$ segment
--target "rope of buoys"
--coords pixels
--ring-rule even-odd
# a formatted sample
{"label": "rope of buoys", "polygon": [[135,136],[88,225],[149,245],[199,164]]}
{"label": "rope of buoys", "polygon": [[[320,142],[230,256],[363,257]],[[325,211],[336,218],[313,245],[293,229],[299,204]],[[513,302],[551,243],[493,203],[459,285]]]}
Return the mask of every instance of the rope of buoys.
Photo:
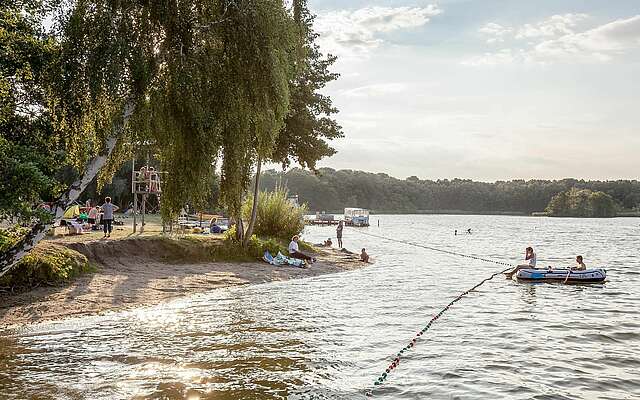
{"label": "rope of buoys", "polygon": [[361,234],[386,240],[422,248],[443,253],[496,264],[506,266],[509,268],[494,273],[477,284],[470,289],[462,293],[454,299],[435,315],[431,319],[414,337],[408,344],[397,353],[385,370],[374,382],[373,387],[365,392],[366,397],[373,397],[373,390],[384,383],[391,372],[397,368],[403,355],[417,344],[419,340],[443,314],[449,310],[454,304],[473,291],[495,277],[508,271],[514,267],[514,265],[506,262],[475,256],[455,252],[402,240],[388,238],[383,236],[360,231],[352,229]]}
{"label": "rope of buoys", "polygon": [[384,236],[361,231],[353,228],[351,230],[360,234],[363,235],[374,237],[393,242],[405,244],[430,250],[447,254],[454,255],[471,259],[495,264],[504,266],[515,267],[515,265],[506,262],[465,254],[443,249],[403,240],[389,238]]}
{"label": "rope of buoys", "polygon": [[[416,345],[418,341],[444,313],[450,309],[453,305],[471,292],[475,290],[486,282],[503,273],[511,269],[510,267],[502,271],[497,272],[486,278],[470,289],[462,293],[454,299],[429,321],[423,329],[421,329],[409,343],[397,353],[392,361],[381,375],[374,382],[374,388],[384,383],[389,375],[399,364],[402,357],[405,353]],[[367,397],[371,397],[373,394],[373,388],[365,392]]]}

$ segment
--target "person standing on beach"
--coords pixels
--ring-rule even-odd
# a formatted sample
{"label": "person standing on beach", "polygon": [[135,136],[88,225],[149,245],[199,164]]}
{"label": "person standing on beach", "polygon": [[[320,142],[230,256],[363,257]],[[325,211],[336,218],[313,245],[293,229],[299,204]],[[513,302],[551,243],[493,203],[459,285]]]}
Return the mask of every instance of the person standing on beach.
{"label": "person standing on beach", "polygon": [[114,216],[114,212],[119,208],[112,204],[110,197],[105,197],[105,203],[101,207],[103,214],[102,218],[104,237],[110,237],[112,230],[112,224]]}
{"label": "person standing on beach", "polygon": [[344,225],[343,221],[339,221],[336,231],[338,244],[338,248],[341,249],[343,248],[342,236],[343,228],[344,230]]}

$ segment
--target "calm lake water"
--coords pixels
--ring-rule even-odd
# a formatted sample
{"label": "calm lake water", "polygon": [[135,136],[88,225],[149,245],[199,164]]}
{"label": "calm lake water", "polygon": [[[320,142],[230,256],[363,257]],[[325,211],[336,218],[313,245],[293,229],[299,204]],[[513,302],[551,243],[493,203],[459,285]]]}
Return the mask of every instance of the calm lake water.
{"label": "calm lake water", "polygon": [[[360,399],[398,351],[451,299],[502,267],[364,236],[352,229],[345,231],[345,247],[355,250],[365,246],[376,263],[362,270],[301,280],[221,290],[131,312],[34,325],[25,330],[0,332],[0,399]],[[572,265],[576,254],[581,253],[589,267],[602,266],[608,270],[608,283],[597,285],[521,284],[499,277],[489,282],[450,309],[406,356],[384,385],[372,392],[377,399],[640,399],[640,219],[562,219],[485,216],[382,216],[372,216],[373,226],[362,231],[516,263],[530,244],[536,248],[540,265]],[[309,227],[304,238],[317,241],[336,234],[333,227]],[[474,234],[454,236],[452,231],[469,229]]]}

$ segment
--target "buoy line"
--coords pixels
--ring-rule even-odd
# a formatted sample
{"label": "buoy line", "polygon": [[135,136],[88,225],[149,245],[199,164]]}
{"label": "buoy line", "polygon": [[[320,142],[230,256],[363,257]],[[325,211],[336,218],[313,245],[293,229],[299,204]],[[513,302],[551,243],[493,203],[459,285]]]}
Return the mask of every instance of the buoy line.
{"label": "buoy line", "polygon": [[423,327],[407,345],[398,352],[383,373],[375,380],[372,388],[365,391],[365,395],[369,397],[373,396],[373,390],[384,383],[391,372],[397,368],[404,353],[408,351],[416,345],[418,341],[444,313],[450,309],[453,305],[471,292],[475,290],[482,285],[496,276],[500,275],[512,269],[515,265],[500,261],[455,252],[418,244],[402,240],[392,239],[382,236],[374,234],[362,232],[355,229],[351,229],[363,235],[375,237],[386,240],[440,252],[486,262],[493,263],[509,267],[505,269],[494,273],[477,284],[468,290],[462,293],[454,299],[437,314],[433,316],[429,322]]}
{"label": "buoy line", "polygon": [[447,250],[441,249],[412,242],[403,240],[389,238],[384,236],[361,231],[354,228],[349,229],[362,235],[370,236],[397,243],[400,243],[413,246],[430,250],[447,254],[454,255],[467,258],[495,264],[504,266],[515,267],[515,265],[506,262],[465,254]]}

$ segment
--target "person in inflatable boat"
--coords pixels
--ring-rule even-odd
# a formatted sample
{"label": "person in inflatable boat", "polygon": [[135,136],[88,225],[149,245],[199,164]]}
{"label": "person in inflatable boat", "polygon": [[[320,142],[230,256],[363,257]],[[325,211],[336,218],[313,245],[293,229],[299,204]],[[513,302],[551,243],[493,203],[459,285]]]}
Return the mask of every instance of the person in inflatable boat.
{"label": "person in inflatable boat", "polygon": [[537,261],[537,257],[535,252],[532,247],[527,247],[525,251],[525,263],[517,266],[512,270],[505,273],[507,279],[511,279],[513,275],[522,269],[532,269],[536,268]]}
{"label": "person in inflatable boat", "polygon": [[587,269],[585,264],[581,255],[578,255],[576,258],[576,266],[575,266],[570,269],[575,270],[585,270]]}

